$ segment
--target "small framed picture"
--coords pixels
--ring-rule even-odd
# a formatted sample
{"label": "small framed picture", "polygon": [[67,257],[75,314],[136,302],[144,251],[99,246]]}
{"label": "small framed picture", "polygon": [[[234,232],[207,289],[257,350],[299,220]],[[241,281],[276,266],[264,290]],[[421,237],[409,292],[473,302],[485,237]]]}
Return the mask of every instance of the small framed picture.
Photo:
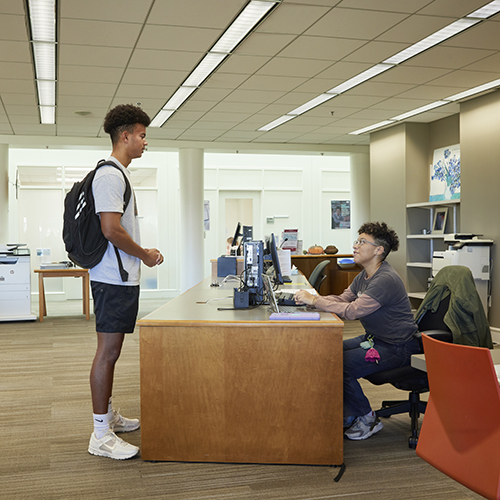
{"label": "small framed picture", "polygon": [[432,229],[432,234],[444,234],[446,225],[447,216],[448,208],[444,207],[442,208],[436,208],[435,211]]}

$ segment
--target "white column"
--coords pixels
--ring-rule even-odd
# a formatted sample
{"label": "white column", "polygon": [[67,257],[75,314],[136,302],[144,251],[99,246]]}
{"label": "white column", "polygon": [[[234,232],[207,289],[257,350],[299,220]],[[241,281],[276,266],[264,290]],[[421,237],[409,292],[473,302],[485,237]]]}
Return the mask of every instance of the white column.
{"label": "white column", "polygon": [[204,277],[204,215],[203,211],[204,197],[204,149],[180,149],[179,154],[180,200],[180,253],[180,289],[181,293],[200,282]]}
{"label": "white column", "polygon": [[368,153],[356,153],[350,155],[350,170],[351,192],[351,231],[353,242],[357,237],[359,227],[365,222],[370,221],[370,165]]}
{"label": "white column", "polygon": [[9,195],[8,172],[9,148],[8,144],[0,144],[0,244],[11,242],[9,237],[8,210]]}

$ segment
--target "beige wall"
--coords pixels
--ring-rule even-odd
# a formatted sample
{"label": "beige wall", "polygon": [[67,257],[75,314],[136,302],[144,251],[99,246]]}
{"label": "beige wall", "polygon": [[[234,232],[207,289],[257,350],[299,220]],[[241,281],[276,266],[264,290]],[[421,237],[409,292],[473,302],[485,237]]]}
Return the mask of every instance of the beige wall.
{"label": "beige wall", "polygon": [[406,265],[406,204],[429,201],[429,169],[435,149],[457,144],[461,146],[461,180],[460,231],[481,234],[498,242],[492,249],[493,272],[492,279],[492,302],[489,314],[490,326],[500,328],[500,252],[496,250],[500,242],[500,195],[500,90],[462,103],[459,114],[427,124],[410,123],[402,124],[372,134],[370,150],[371,200],[371,220],[384,220],[396,230],[401,240],[401,250],[389,260],[407,284],[408,280]]}
{"label": "beige wall", "polygon": [[494,240],[496,244],[492,248],[493,273],[492,280],[492,304],[489,314],[490,326],[500,327],[500,253],[498,249],[500,241],[500,93],[499,91],[462,103],[460,117],[461,173],[461,232],[476,232]]}
{"label": "beige wall", "polygon": [[400,239],[400,247],[398,252],[391,254],[387,259],[404,280],[406,275],[406,214],[404,208],[406,204],[406,195],[405,191],[406,179],[406,123],[391,128],[380,131],[371,135],[370,148],[370,175],[371,201],[370,208],[372,221],[384,221],[397,232]]}

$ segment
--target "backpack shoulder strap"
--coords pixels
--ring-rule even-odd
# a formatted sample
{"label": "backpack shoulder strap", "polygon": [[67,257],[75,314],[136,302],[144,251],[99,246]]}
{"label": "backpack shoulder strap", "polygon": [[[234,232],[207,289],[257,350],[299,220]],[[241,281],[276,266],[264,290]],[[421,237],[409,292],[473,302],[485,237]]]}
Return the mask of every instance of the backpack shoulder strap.
{"label": "backpack shoulder strap", "polygon": [[131,198],[132,190],[130,183],[127,177],[120,167],[117,164],[110,160],[106,160],[102,159],[97,164],[95,171],[103,166],[111,166],[119,170],[121,173],[125,182],[126,188],[125,187],[124,198],[123,211],[124,213],[129,203]]}
{"label": "backpack shoulder strap", "polygon": [[[126,185],[124,195],[123,214],[127,207],[131,197],[131,192],[132,192],[129,180],[128,179],[125,174],[120,167],[113,162],[108,160],[100,160],[94,170],[95,171],[103,166],[112,166],[119,170],[122,174]],[[113,244],[117,258],[120,275],[123,282],[129,281],[128,280],[129,273],[124,269],[120,254],[117,247]]]}

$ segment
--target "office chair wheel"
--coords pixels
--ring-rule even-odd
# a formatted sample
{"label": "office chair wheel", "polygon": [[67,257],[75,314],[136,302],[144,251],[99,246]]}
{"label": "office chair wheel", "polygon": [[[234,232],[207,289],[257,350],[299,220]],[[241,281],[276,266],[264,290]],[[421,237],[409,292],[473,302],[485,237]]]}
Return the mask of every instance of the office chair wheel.
{"label": "office chair wheel", "polygon": [[408,440],[408,444],[410,449],[416,449],[418,441],[418,438],[414,436],[410,436]]}

